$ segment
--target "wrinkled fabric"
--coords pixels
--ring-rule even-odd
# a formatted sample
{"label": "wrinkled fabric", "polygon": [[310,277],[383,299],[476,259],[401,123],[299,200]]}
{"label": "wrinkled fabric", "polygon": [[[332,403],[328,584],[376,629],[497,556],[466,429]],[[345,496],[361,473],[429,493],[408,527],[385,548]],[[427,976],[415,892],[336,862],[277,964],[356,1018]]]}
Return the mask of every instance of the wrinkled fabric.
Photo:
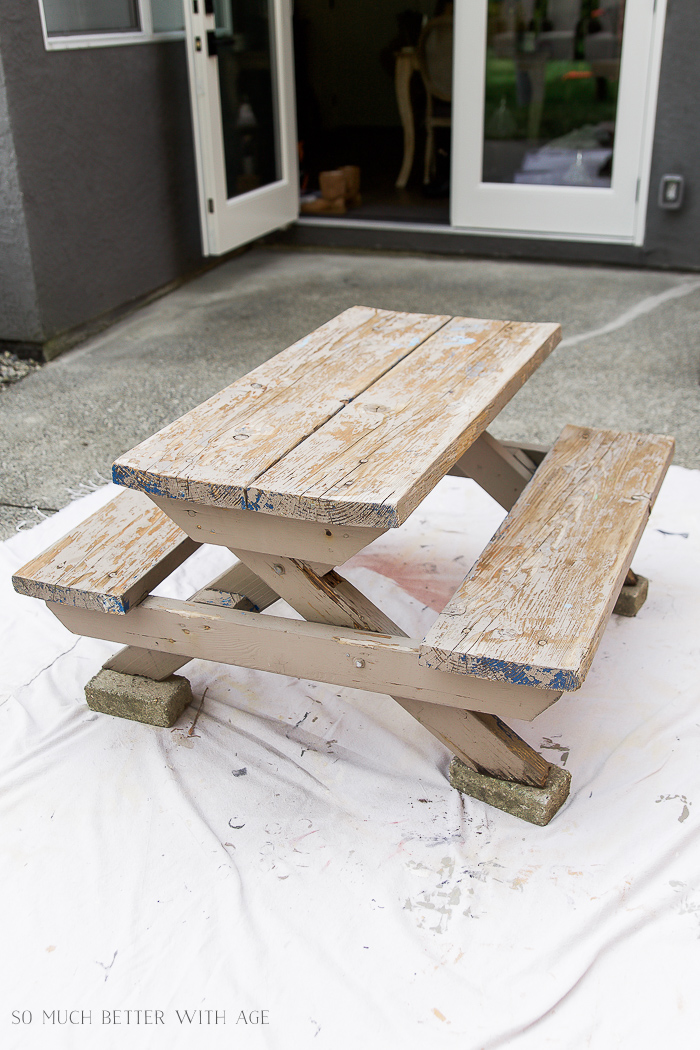
{"label": "wrinkled fabric", "polygon": [[[612,616],[586,682],[530,723],[510,720],[515,731],[573,775],[571,798],[547,828],[537,828],[450,789],[447,750],[389,697],[195,660],[184,668],[196,698],[172,731],[90,712],[83,686],[118,645],[71,636],[41,602],[13,594],[10,573],[114,495],[110,485],[0,546],[3,672],[0,681],[0,809],[2,813],[2,1042],[7,1048],[263,1048],[271,1050],[434,1050],[694,1047],[700,1022],[700,472],[671,468],[633,564],[651,580],[649,598],[635,620]],[[422,636],[503,518],[503,511],[471,481],[446,477],[401,529],[390,531],[343,570],[410,635]],[[183,598],[231,563],[228,551],[205,546],[156,592]]]}

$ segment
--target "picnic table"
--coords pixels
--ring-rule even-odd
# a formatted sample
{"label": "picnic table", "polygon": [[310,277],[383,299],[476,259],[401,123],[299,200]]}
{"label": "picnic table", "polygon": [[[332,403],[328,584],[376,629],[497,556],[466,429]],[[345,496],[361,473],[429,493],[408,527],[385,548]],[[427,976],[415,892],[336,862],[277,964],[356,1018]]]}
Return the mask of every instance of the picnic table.
{"label": "picnic table", "polygon": [[[92,709],[172,726],[192,698],[187,680],[174,673],[195,657],[387,694],[450,748],[452,786],[535,823],[546,824],[568,796],[570,774],[547,761],[512,730],[504,718],[533,719],[566,692],[581,687],[620,594],[635,612],[645,593],[645,581],[630,574],[631,561],[674,451],[672,438],[568,425],[550,450],[496,440],[486,428],[561,339],[559,325],[405,313],[357,306],[345,311],[117,459],[112,478],[127,489],[12,578],[18,592],[41,598],[71,632],[125,644],[85,688]],[[447,473],[473,478],[509,513],[424,638],[410,638],[336,569],[391,528],[399,528]],[[149,592],[203,543],[227,546],[238,561],[185,601],[154,597]],[[281,596],[302,619],[261,614]]]}

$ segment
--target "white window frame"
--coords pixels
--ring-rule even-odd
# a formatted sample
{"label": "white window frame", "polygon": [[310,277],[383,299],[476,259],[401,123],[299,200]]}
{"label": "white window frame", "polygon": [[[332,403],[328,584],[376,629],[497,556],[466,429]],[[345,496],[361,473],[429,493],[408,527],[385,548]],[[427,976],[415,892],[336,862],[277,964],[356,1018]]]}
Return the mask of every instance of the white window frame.
{"label": "white window frame", "polygon": [[47,32],[43,0],[38,0],[42,30],[46,51],[53,51],[129,45],[168,40],[182,40],[185,36],[184,29],[172,31],[154,32],[150,0],[137,0],[140,29],[135,31],[82,33],[73,35],[49,36]]}

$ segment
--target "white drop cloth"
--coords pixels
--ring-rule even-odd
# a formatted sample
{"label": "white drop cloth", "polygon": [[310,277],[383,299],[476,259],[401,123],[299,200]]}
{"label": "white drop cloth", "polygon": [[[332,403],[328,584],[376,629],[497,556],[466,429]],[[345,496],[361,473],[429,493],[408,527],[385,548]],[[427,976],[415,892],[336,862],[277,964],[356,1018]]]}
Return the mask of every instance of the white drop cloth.
{"label": "white drop cloth", "polygon": [[[198,661],[185,668],[197,698],[207,693],[192,736],[192,707],[172,732],[91,712],[82,689],[116,645],[71,636],[40,602],[13,594],[9,574],[113,495],[109,486],[0,546],[3,665],[0,716],[2,843],[2,1046],[10,1048],[270,1048],[276,1050],[459,1050],[695,1047],[700,1035],[700,472],[672,468],[633,565],[651,579],[649,599],[636,619],[612,618],[583,689],[565,696],[533,723],[511,722],[519,734],[574,774],[571,799],[547,828],[534,827],[451,790],[446,778],[448,752],[389,698]],[[473,483],[447,477],[401,530],[393,531],[353,562],[347,574],[411,634],[422,634],[499,523],[503,512]],[[204,548],[158,591],[184,597],[231,561],[222,549]],[[163,1010],[164,1025],[152,1024],[102,1025],[102,1010]],[[92,1024],[42,1024],[42,1011],[91,1010]],[[176,1010],[225,1011],[226,1024],[179,1023]],[[241,1020],[253,1010],[268,1010],[266,1025]],[[12,1025],[12,1011],[32,1011],[32,1023]]]}

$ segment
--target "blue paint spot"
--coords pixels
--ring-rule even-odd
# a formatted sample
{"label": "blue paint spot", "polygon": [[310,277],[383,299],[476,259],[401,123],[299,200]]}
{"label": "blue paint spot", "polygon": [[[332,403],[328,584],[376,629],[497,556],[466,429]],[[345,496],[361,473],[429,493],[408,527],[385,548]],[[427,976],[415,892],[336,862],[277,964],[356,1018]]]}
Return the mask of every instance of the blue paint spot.
{"label": "blue paint spot", "polygon": [[558,691],[571,691],[577,689],[581,683],[579,677],[575,672],[554,668],[537,668],[512,662],[481,657],[474,658],[466,654],[460,654],[460,661],[464,666],[466,672],[476,674],[487,672],[486,677],[532,687],[545,688]]}
{"label": "blue paint spot", "polygon": [[246,492],[246,498],[247,504],[246,509],[254,511],[260,511],[260,502],[264,499],[263,492],[258,491],[252,503],[249,496]]}
{"label": "blue paint spot", "polygon": [[155,479],[147,475],[140,475],[137,484],[135,479],[131,472],[115,464],[112,468],[112,479],[115,484],[136,489],[154,495],[167,495],[159,482]]}
{"label": "blue paint spot", "polygon": [[109,613],[125,614],[129,611],[130,605],[128,599],[122,599],[113,595],[102,595],[101,597],[104,610]]}

